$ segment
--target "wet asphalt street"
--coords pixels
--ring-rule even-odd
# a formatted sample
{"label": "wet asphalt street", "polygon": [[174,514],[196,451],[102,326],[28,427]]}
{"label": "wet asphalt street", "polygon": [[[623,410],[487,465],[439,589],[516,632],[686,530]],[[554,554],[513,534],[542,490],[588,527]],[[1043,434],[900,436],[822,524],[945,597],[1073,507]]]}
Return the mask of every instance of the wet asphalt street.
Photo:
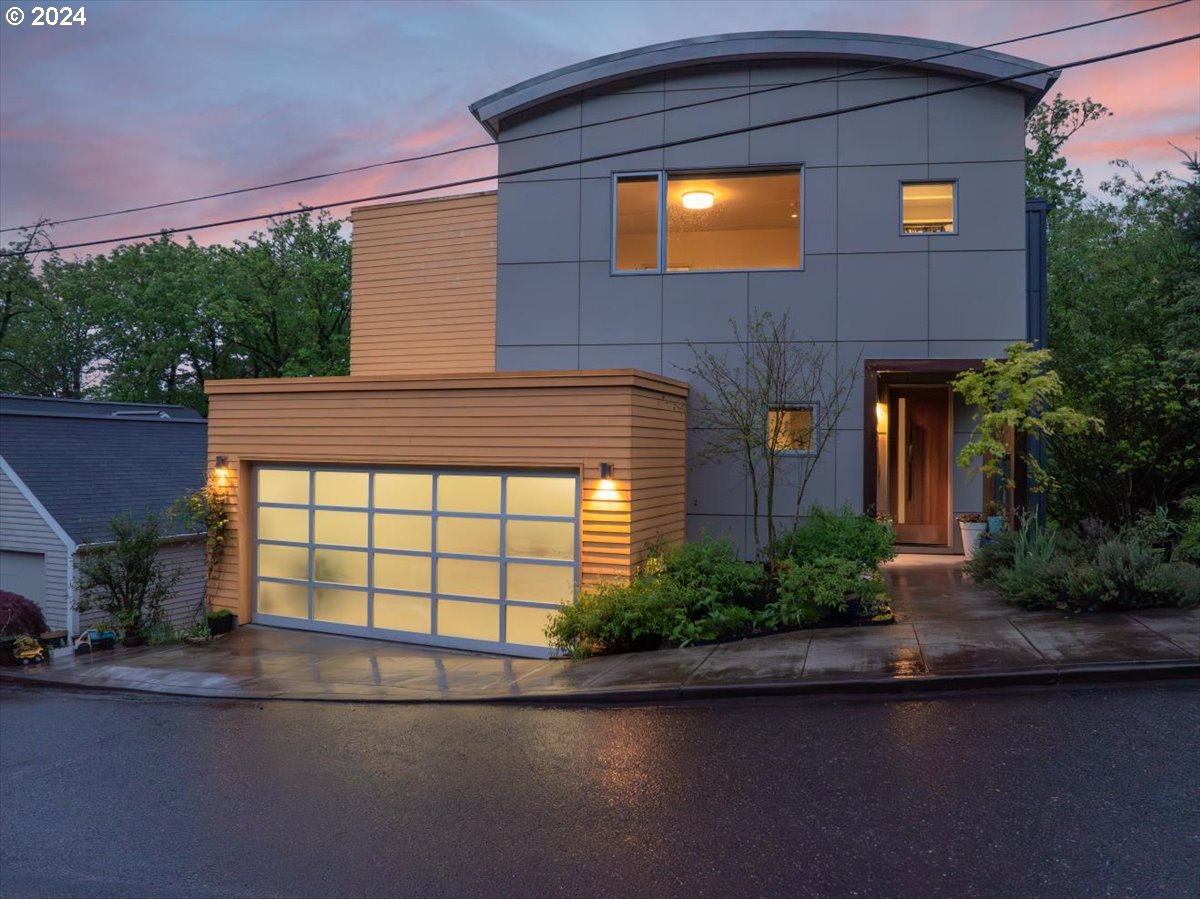
{"label": "wet asphalt street", "polygon": [[1122,687],[1062,688],[907,699],[779,699],[615,708],[550,708],[217,702],[0,687],[0,894],[7,896],[474,896],[731,896],[798,895],[995,896],[1200,896],[1200,683],[1164,683]]}

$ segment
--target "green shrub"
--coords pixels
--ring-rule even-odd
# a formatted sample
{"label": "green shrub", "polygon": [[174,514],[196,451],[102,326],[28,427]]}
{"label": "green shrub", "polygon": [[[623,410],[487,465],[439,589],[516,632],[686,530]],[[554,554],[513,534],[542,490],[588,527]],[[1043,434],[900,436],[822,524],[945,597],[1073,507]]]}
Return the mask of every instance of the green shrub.
{"label": "green shrub", "polygon": [[1159,565],[1147,581],[1147,592],[1160,603],[1188,607],[1200,605],[1200,567],[1186,562],[1176,560]]}
{"label": "green shrub", "polygon": [[1161,561],[1161,554],[1132,532],[1113,537],[1096,547],[1094,563],[1100,579],[1100,588],[1095,598],[1096,604],[1102,608],[1131,608],[1154,604],[1153,580]]}
{"label": "green shrub", "polygon": [[1179,533],[1177,541],[1172,551],[1171,560],[1200,565],[1200,497],[1190,497],[1180,502]]}
{"label": "green shrub", "polygon": [[964,570],[977,582],[982,584],[994,582],[1000,571],[1012,567],[1017,545],[1018,530],[1005,530],[993,536],[986,542],[981,542],[974,556],[964,564]]}
{"label": "green shrub", "polygon": [[693,543],[652,547],[642,570],[627,584],[606,584],[582,591],[575,605],[562,606],[546,631],[552,645],[572,655],[580,656],[654,649],[667,644],[684,646],[700,641],[736,636],[752,631],[756,621],[752,609],[764,605],[769,584],[762,566],[740,560],[732,541],[705,538]]}
{"label": "green shrub", "polygon": [[863,569],[872,568],[895,557],[895,533],[890,522],[855,513],[847,505],[834,512],[814,505],[804,525],[779,537],[775,547],[775,558],[805,563],[825,557],[838,557],[855,562]]}
{"label": "green shrub", "polygon": [[780,563],[776,577],[776,599],[765,608],[762,620],[767,627],[807,626],[819,623],[836,613],[843,613],[847,610],[846,595],[861,592],[864,585],[862,577],[863,568],[858,562],[831,556],[823,556],[803,565],[789,559]]}
{"label": "green shrub", "polygon": [[597,585],[581,592],[575,604],[562,606],[545,631],[553,646],[577,658],[600,654],[656,649],[671,635],[683,627],[687,621],[686,607],[671,585],[662,582],[654,576],[642,574],[634,577],[628,584],[609,583]]}
{"label": "green shrub", "polygon": [[732,541],[715,539],[705,536],[698,541],[685,543],[668,548],[652,547],[644,571],[671,583],[684,594],[689,609],[708,610],[721,605],[746,606],[762,605],[764,589],[767,585],[766,573],[760,565],[741,560]]}

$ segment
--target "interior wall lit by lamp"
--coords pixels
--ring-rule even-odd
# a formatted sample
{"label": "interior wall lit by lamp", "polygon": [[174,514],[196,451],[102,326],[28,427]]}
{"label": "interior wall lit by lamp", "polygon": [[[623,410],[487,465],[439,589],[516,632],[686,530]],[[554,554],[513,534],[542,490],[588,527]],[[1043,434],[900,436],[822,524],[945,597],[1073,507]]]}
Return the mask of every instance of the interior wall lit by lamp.
{"label": "interior wall lit by lamp", "polygon": [[682,206],[687,209],[696,210],[707,209],[712,207],[714,203],[714,194],[708,191],[690,191],[682,194],[681,199]]}

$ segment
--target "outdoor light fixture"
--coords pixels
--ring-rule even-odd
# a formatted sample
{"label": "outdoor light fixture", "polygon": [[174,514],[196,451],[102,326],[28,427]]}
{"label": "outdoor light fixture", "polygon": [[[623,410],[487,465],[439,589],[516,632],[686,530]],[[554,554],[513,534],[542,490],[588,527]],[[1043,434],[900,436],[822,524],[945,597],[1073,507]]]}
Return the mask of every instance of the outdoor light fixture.
{"label": "outdoor light fixture", "polygon": [[696,210],[707,209],[712,207],[714,203],[714,196],[711,192],[705,191],[691,191],[683,194],[681,198],[682,206],[687,209]]}
{"label": "outdoor light fixture", "polygon": [[602,462],[599,467],[600,479],[603,481],[611,481],[613,477],[614,467],[612,463],[608,462]]}
{"label": "outdoor light fixture", "polygon": [[230,471],[228,465],[228,457],[225,455],[217,455],[215,458],[211,485],[218,489],[223,490],[229,486]]}

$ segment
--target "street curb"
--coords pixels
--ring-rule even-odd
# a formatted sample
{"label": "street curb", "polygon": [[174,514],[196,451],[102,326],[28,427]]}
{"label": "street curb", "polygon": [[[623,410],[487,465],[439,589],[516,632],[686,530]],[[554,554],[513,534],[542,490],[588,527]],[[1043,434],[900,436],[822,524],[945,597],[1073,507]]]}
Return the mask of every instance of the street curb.
{"label": "street curb", "polygon": [[494,696],[428,697],[381,697],[296,693],[287,695],[265,692],[192,689],[141,682],[118,686],[31,677],[0,671],[0,683],[73,690],[96,691],[214,700],[318,702],[425,705],[434,704],[523,704],[547,706],[572,706],[789,696],[886,695],[902,696],[930,692],[952,692],[1020,686],[1040,687],[1200,678],[1200,659],[1196,660],[1134,663],[1092,663],[951,674],[892,677],[845,678],[666,687],[548,692]]}

